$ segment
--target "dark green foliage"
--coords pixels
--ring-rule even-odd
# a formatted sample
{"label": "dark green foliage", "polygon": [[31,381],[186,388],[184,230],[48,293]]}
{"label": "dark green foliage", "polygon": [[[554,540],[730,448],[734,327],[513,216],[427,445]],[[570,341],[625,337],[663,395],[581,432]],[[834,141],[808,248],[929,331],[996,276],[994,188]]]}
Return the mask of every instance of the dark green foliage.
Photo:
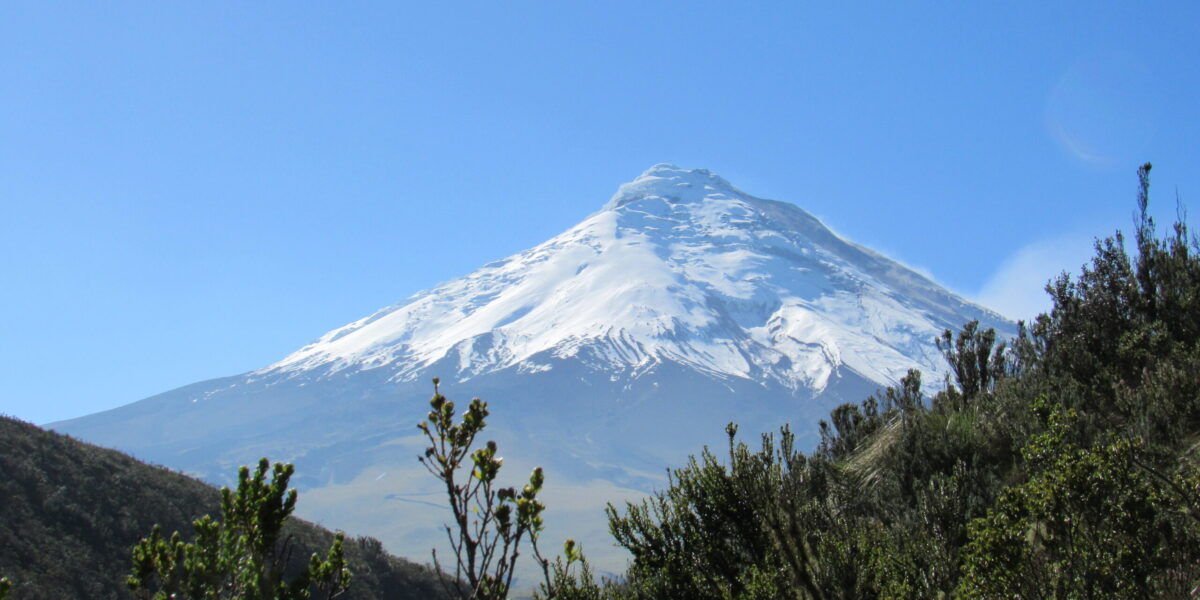
{"label": "dark green foliage", "polygon": [[8,598],[8,594],[11,587],[10,581],[6,578],[0,578],[0,600],[5,600]]}
{"label": "dark green foliage", "polygon": [[[1135,427],[1153,443],[1168,442],[1186,432],[1194,432],[1199,424],[1196,404],[1180,396],[1148,402],[1141,401],[1139,388],[1178,361],[1194,357],[1200,340],[1200,266],[1195,241],[1190,239],[1185,223],[1177,222],[1167,240],[1157,238],[1153,220],[1147,215],[1149,164],[1139,169],[1139,214],[1135,231],[1136,253],[1132,259],[1124,250],[1124,240],[1120,233],[1095,244],[1097,255],[1076,281],[1064,275],[1048,288],[1056,308],[1036,324],[1033,332],[1047,344],[1042,363],[1049,375],[1069,380],[1082,391],[1067,404],[1081,409],[1083,418],[1096,419],[1103,415]],[[1176,380],[1176,394],[1196,389],[1195,377],[1189,382]],[[1100,429],[1108,424],[1093,422]]]}
{"label": "dark green foliage", "polygon": [[1181,220],[1163,241],[1146,212],[1150,167],[1140,169],[1135,253],[1127,253],[1121,234],[1097,242],[1095,258],[1076,280],[1065,274],[1048,287],[1054,308],[1006,344],[973,322],[936,340],[953,373],[946,389],[927,399],[921,394],[919,373],[911,373],[897,386],[857,404],[840,405],[821,426],[821,443],[811,457],[795,451],[785,429],[777,448],[768,436],[757,453],[736,442],[731,426],[729,459],[724,464],[707,450],[671,474],[670,487],[643,503],[608,511],[614,537],[634,555],[623,585],[604,588],[611,598],[1102,598],[1190,597],[1200,593],[1200,278],[1198,249]]}
{"label": "dark green foliage", "polygon": [[1194,562],[1200,532],[1177,509],[1195,510],[1167,494],[1141,466],[1145,458],[1140,440],[1106,434],[1086,448],[1073,441],[1076,410],[1038,403],[1042,412],[1048,411],[1046,432],[1036,436],[1024,450],[1026,460],[1040,470],[1026,482],[1005,490],[989,513],[971,524],[971,541],[966,551],[965,572],[959,591],[971,598],[1045,597],[1118,598],[1186,597],[1198,573]]}
{"label": "dark green foliage", "polygon": [[639,504],[627,504],[623,517],[615,507],[609,506],[610,527],[617,542],[633,554],[624,596],[642,598],[772,597],[786,589],[822,597],[818,583],[823,565],[815,561],[815,546],[821,541],[808,534],[816,523],[835,528],[841,525],[841,519],[810,499],[830,493],[830,464],[820,457],[808,458],[793,449],[794,437],[786,427],[780,431],[778,446],[772,435],[764,435],[758,452],[736,441],[736,425],[727,429],[730,441],[728,465],[724,465],[707,449],[684,468],[670,471],[670,488]]}
{"label": "dark green foliage", "polygon": [[948,328],[936,342],[939,349],[945,357],[962,396],[971,397],[994,391],[996,382],[1005,375],[1007,360],[1004,343],[996,346],[995,332],[991,329],[980,331],[978,321],[973,321],[966,324],[956,337]]}
{"label": "dark green foliage", "polygon": [[178,532],[165,541],[157,524],[149,538],[145,538],[133,549],[133,569],[127,584],[139,597],[166,600],[173,598],[259,600],[306,600],[314,596],[328,599],[342,594],[349,585],[351,577],[343,551],[344,535],[338,533],[323,559],[313,552],[305,568],[285,579],[284,570],[291,552],[290,541],[279,537],[284,525],[296,505],[297,491],[286,487],[294,470],[292,465],[274,464],[270,483],[266,482],[266,474],[271,468],[268,459],[262,458],[252,478],[247,467],[240,468],[236,493],[226,487],[221,490],[221,521],[216,521],[207,515],[194,522],[194,542],[184,542]]}
{"label": "dark green foliage", "polygon": [[[0,572],[11,579],[13,600],[59,600],[65,598],[110,599],[134,598],[126,584],[132,548],[157,522],[165,531],[190,530],[192,522],[206,514],[216,514],[220,507],[220,493],[213,487],[165,468],[149,466],[119,452],[92,446],[11,418],[0,417],[0,524]],[[354,579],[343,599],[420,599],[444,597],[433,570],[386,554],[377,540],[358,538],[344,542],[345,558],[354,571]],[[312,552],[324,552],[333,542],[334,534],[293,518],[284,525],[281,537],[292,540],[292,560],[285,571],[289,575],[304,566]]]}

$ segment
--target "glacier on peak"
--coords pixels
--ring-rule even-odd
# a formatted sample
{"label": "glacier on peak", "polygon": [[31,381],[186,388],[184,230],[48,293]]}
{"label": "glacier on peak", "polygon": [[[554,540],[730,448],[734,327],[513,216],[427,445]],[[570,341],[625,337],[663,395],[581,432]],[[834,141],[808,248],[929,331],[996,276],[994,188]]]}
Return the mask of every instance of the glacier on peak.
{"label": "glacier on peak", "polygon": [[[649,168],[632,181],[621,185],[611,199],[604,206],[602,210],[616,209],[642,197],[662,195],[679,201],[679,196],[673,192],[690,188],[696,190],[717,191],[742,194],[721,177],[705,169],[686,170],[669,163],[659,163]],[[708,195],[698,196],[694,193],[688,195],[691,201]]]}
{"label": "glacier on peak", "polygon": [[717,377],[733,377],[819,391],[846,369],[879,385],[892,385],[911,368],[921,369],[936,383],[946,371],[931,341],[943,330],[975,318],[1008,334],[1012,325],[998,315],[960,299],[924,277],[883,256],[838,237],[808,213],[792,205],[749,196],[710,171],[657,164],[620,188],[602,210],[540,245],[443,284],[327,334],[256,375],[298,375],[384,368],[394,381],[412,381],[429,375],[432,365],[454,368],[459,381],[506,369],[540,372],[554,368],[546,359],[569,360],[586,349],[595,370],[643,373],[654,365],[671,362]]}

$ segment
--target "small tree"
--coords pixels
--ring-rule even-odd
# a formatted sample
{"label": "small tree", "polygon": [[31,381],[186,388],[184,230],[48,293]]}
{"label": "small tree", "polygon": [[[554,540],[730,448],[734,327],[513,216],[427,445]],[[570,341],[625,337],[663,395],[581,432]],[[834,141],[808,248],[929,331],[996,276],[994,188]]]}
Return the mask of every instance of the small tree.
{"label": "small tree", "polygon": [[194,522],[195,541],[185,543],[177,531],[167,541],[158,526],[133,549],[133,571],[128,578],[129,588],[141,598],[168,599],[308,600],[315,593],[327,599],[337,597],[348,587],[351,576],[343,555],[343,534],[338,534],[323,560],[314,552],[307,566],[290,581],[284,581],[284,573],[291,551],[288,541],[280,543],[279,538],[283,525],[295,507],[298,492],[286,488],[294,466],[275,463],[269,484],[265,478],[271,464],[263,457],[252,478],[247,467],[240,468],[237,492],[222,488],[222,521],[216,521],[207,515]]}
{"label": "small tree", "polygon": [[994,329],[979,330],[979,320],[974,320],[965,324],[956,339],[951,330],[946,329],[940,338],[935,338],[935,343],[950,366],[962,397],[952,393],[952,396],[961,401],[970,399],[994,391],[997,381],[1003,378],[1008,367],[1005,342],[996,345],[996,334]]}
{"label": "small tree", "polygon": [[[556,583],[566,574],[552,573],[550,561],[542,556],[538,544],[538,537],[543,528],[542,513],[545,507],[537,497],[545,481],[541,466],[534,469],[527,484],[520,489],[498,487],[495,480],[502,465],[495,441],[489,441],[481,448],[472,451],[476,438],[486,425],[487,404],[476,398],[472,400],[459,423],[455,423],[455,405],[438,391],[439,379],[433,378],[434,391],[427,420],[417,425],[431,443],[419,460],[446,488],[454,524],[444,526],[454,555],[455,579],[466,584],[448,593],[473,600],[494,600],[508,598],[522,541],[527,539],[545,580],[543,591],[547,598],[556,596]],[[568,565],[579,559],[578,551],[570,541],[567,547]],[[469,458],[470,472],[465,481],[460,481],[460,470]],[[435,566],[441,569],[435,549],[433,555]]]}
{"label": "small tree", "polygon": [[10,581],[6,578],[0,578],[0,600],[4,600],[8,597],[8,593],[11,586]]}

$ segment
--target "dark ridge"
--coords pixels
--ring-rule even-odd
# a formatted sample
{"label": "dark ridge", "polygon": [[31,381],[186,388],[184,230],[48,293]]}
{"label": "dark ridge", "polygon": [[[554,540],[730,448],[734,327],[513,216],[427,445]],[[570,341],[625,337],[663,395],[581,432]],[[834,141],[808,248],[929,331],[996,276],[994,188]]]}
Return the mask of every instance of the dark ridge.
{"label": "dark ridge", "polygon": [[[12,580],[12,600],[107,599],[133,598],[124,583],[130,569],[132,547],[158,523],[167,535],[177,530],[190,539],[192,521],[206,514],[219,517],[219,493],[214,487],[163,467],[148,465],[119,452],[94,446],[13,418],[0,416],[0,574]],[[377,539],[359,538],[347,540],[346,553],[354,577],[350,589],[342,598],[359,600],[444,598],[434,570],[388,554]],[[291,537],[292,561],[297,567],[314,552],[324,553],[332,541],[332,532],[298,519],[289,520],[283,538]]]}

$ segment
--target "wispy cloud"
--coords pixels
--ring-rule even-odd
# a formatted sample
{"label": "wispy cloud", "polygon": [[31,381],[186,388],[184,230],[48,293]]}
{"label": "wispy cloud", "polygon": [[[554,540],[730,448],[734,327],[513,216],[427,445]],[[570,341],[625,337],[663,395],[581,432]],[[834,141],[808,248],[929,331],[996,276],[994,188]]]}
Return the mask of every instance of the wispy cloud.
{"label": "wispy cloud", "polygon": [[1093,254],[1094,238],[1080,233],[1033,242],[1020,249],[1003,262],[975,296],[975,301],[1013,319],[1029,320],[1038,314],[1049,310],[1051,305],[1049,297],[1044,289],[1047,282],[1055,278],[1064,271],[1075,276]]}

